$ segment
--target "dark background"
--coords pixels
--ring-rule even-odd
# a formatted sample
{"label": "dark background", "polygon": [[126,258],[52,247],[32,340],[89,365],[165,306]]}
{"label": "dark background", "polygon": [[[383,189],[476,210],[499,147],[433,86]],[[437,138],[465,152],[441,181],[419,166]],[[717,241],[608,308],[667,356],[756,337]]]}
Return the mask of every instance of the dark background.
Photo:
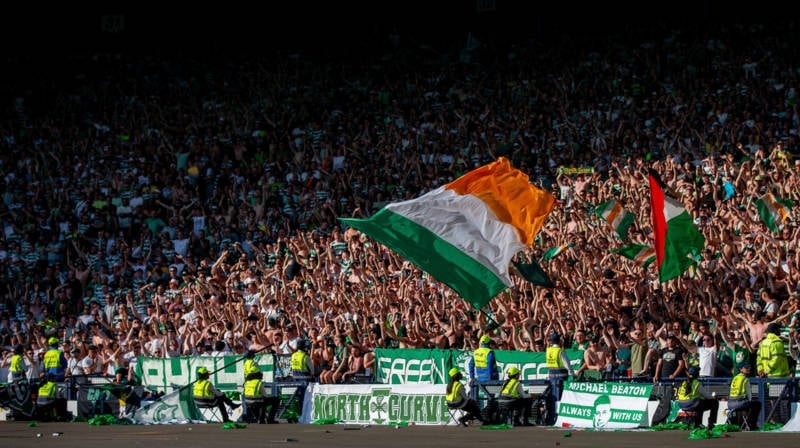
{"label": "dark background", "polygon": [[2,14],[0,25],[4,54],[51,55],[93,50],[133,51],[153,53],[186,52],[207,52],[286,51],[352,48],[358,49],[379,47],[387,43],[389,33],[395,31],[404,37],[439,45],[470,31],[492,41],[504,41],[525,36],[551,36],[559,34],[615,33],[621,30],[643,30],[656,25],[684,26],[697,29],[710,22],[753,21],[786,15],[789,11],[769,6],[770,2],[745,7],[715,0],[658,2],[606,1],[582,2],[569,1],[483,0],[442,0],[397,2],[377,0],[367,2],[315,1],[283,1],[247,2],[245,7],[216,2],[212,6],[198,7],[189,3],[171,3],[139,4],[135,7],[100,6],[80,9],[46,6]]}
{"label": "dark background", "polygon": [[170,2],[140,3],[133,6],[103,5],[77,8],[58,5],[15,5],[16,10],[0,13],[0,109],[5,109],[18,94],[48,98],[76,78],[76,74],[87,75],[107,69],[97,61],[135,61],[144,56],[173,60],[188,57],[208,63],[225,63],[231,58],[299,55],[307,60],[348,61],[367,61],[394,52],[402,53],[409,62],[423,55],[457,54],[471,35],[479,39],[487,55],[504,54],[510,45],[535,41],[537,46],[566,41],[592,44],[602,38],[641,41],[643,35],[662,36],[665,29],[679,28],[692,33],[705,33],[716,24],[755,23],[792,19],[791,11],[771,0],[744,7],[719,0],[680,0],[668,2],[614,1],[442,0],[393,2],[388,0],[318,2],[296,0],[253,2],[217,2],[209,6]]}

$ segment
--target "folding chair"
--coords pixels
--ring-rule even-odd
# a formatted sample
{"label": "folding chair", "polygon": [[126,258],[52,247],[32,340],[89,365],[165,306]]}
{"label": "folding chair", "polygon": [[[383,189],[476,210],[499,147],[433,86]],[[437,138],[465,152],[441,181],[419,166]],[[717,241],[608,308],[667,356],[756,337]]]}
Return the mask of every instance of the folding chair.
{"label": "folding chair", "polygon": [[749,431],[751,426],[748,417],[749,412],[748,406],[731,409],[726,409],[726,424],[735,425],[739,426],[742,431]]}
{"label": "folding chair", "polygon": [[696,411],[688,409],[680,409],[673,423],[683,423],[691,427],[695,427],[695,420],[697,415]]}
{"label": "folding chair", "polygon": [[[198,401],[196,398],[192,397],[192,399],[206,422],[223,422],[222,416],[219,411],[219,406],[215,400],[204,400]],[[237,421],[241,415],[242,411],[241,404],[237,405],[234,403],[235,406],[229,406],[225,408],[228,414],[228,419],[233,422]],[[222,405],[227,406],[224,402]]]}
{"label": "folding chair", "polygon": [[[454,422],[456,425],[460,425],[460,418],[464,417],[467,413],[460,407],[452,406],[448,402],[447,408],[450,416],[450,420]],[[449,420],[445,425],[450,423]]]}
{"label": "folding chair", "polygon": [[194,399],[194,403],[207,423],[216,422],[223,422],[223,418],[220,414],[218,406],[215,401],[199,401],[196,399]]}

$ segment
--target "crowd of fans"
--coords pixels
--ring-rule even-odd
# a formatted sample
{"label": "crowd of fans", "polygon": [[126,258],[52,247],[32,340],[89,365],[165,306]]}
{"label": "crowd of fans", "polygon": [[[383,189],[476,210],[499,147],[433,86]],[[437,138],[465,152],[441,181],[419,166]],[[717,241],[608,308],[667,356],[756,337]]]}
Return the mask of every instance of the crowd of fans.
{"label": "crowd of fans", "polygon": [[[498,350],[544,351],[549,333],[561,333],[566,347],[586,350],[584,371],[650,373],[669,335],[679,335],[692,363],[707,367],[704,376],[729,375],[737,360],[751,356],[769,322],[779,322],[796,350],[800,272],[796,212],[792,210],[781,231],[772,234],[759,218],[755,201],[769,191],[779,198],[798,199],[797,47],[792,26],[715,26],[700,33],[670,28],[556,40],[545,45],[534,39],[501,49],[486,43],[438,53],[397,40],[384,54],[363,56],[363,63],[342,64],[290,55],[211,60],[102,54],[72,60],[49,102],[23,91],[5,111],[0,129],[0,220],[0,338],[8,359],[15,344],[23,344],[31,377],[38,374],[46,339],[54,335],[71,361],[68,375],[112,375],[118,366],[132,367],[139,356],[167,357],[245,353],[246,349],[291,354],[301,338],[311,341],[311,356],[324,382],[344,381],[372,366],[375,347],[475,349],[480,335],[489,334]],[[340,223],[338,217],[367,217],[392,201],[414,198],[502,155],[559,199],[535,245],[518,258],[538,261],[551,246],[572,245],[542,266],[556,285],[545,289],[515,276],[515,286],[492,300],[484,311],[474,310],[448,288],[374,240]],[[654,169],[683,203],[707,241],[695,270],[662,284],[652,263],[645,269],[609,250],[627,244],[652,245],[647,169]],[[593,207],[613,197],[637,217],[626,242],[596,218]]]}

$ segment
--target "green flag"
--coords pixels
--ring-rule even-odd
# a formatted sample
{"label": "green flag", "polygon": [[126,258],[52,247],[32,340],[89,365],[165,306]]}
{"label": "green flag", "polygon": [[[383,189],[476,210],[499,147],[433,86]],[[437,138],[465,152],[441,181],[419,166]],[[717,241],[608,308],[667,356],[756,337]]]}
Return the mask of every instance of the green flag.
{"label": "green flag", "polygon": [[515,261],[513,264],[517,269],[522,277],[535,285],[551,288],[555,286],[552,282],[547,274],[539,265],[539,264],[532,260],[531,264],[516,263]]}

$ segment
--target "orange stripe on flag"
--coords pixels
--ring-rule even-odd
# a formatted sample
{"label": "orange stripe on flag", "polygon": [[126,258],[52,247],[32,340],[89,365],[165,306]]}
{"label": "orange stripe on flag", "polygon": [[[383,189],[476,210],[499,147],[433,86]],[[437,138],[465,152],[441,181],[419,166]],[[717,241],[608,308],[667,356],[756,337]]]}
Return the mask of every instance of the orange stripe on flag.
{"label": "orange stripe on flag", "polygon": [[500,157],[497,161],[483,166],[469,172],[444,187],[462,195],[472,195],[480,199],[492,210],[499,220],[512,226],[516,229],[522,244],[531,246],[536,235],[540,230],[545,220],[555,205],[555,199],[551,194],[532,185],[529,181],[528,175],[512,167],[506,158]]}
{"label": "orange stripe on flag", "polygon": [[614,221],[617,217],[622,211],[622,207],[620,203],[616,202],[614,206],[612,210],[611,210],[606,218],[606,220],[609,226],[610,227],[614,230],[615,230],[613,226]]}
{"label": "orange stripe on flag", "polygon": [[655,254],[655,250],[652,248],[647,249],[649,250],[643,251],[637,258],[636,256],[635,262],[640,265],[643,265],[646,260],[651,257]]}
{"label": "orange stripe on flag", "polygon": [[772,209],[775,210],[780,217],[780,222],[783,223],[787,217],[788,213],[785,206],[781,204],[776,201],[774,195],[771,193],[766,193],[766,197]]}

